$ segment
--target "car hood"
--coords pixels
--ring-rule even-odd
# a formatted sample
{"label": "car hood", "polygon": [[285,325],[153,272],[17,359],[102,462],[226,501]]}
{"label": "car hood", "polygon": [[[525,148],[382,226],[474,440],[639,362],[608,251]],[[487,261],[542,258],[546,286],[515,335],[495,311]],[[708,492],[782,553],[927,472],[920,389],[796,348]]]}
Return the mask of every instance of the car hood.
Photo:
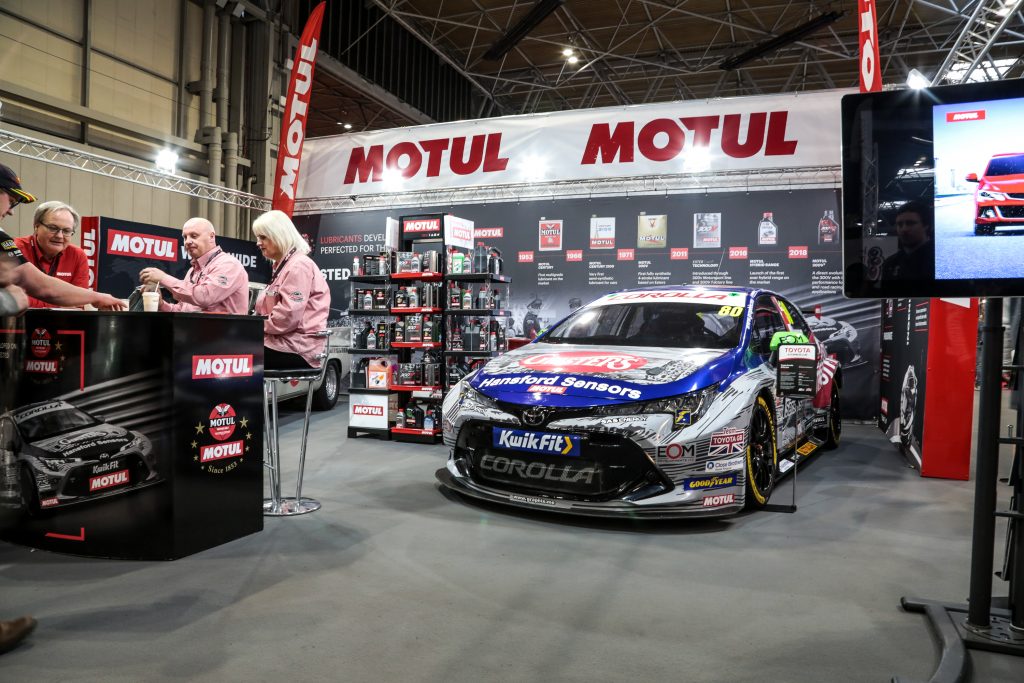
{"label": "car hood", "polygon": [[31,446],[36,449],[40,457],[94,459],[99,459],[102,455],[117,452],[134,439],[134,435],[124,428],[108,424],[100,424],[80,430],[32,442]]}
{"label": "car hood", "polygon": [[585,407],[668,397],[703,388],[728,377],[736,360],[736,350],[551,344],[541,342],[528,345],[507,353],[487,363],[468,379],[470,386],[492,399],[519,404],[537,404],[566,407]]}
{"label": "car hood", "polygon": [[1019,174],[1004,176],[996,176],[984,179],[981,188],[993,191],[1007,193],[1019,193],[1024,192],[1024,175]]}

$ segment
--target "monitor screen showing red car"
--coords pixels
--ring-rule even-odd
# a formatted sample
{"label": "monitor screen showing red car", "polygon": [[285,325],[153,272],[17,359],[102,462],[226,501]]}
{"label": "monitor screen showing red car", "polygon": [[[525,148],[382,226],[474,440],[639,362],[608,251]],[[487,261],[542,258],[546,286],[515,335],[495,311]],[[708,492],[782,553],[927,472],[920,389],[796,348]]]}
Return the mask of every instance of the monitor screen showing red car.
{"label": "monitor screen showing red car", "polygon": [[843,97],[843,204],[844,290],[848,297],[869,298],[951,296],[1024,296],[1024,197],[1024,136],[1019,133],[1024,116],[1024,79],[1002,81],[854,95]]}

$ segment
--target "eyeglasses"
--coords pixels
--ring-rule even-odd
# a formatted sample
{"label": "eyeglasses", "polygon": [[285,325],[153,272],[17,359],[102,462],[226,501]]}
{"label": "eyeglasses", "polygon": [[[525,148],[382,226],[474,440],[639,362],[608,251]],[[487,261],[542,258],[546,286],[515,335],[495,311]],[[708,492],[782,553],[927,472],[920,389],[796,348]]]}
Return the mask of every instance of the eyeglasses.
{"label": "eyeglasses", "polygon": [[75,234],[75,230],[72,228],[64,228],[56,226],[52,226],[41,222],[40,225],[53,235],[61,234],[65,237],[71,238]]}
{"label": "eyeglasses", "polygon": [[13,209],[19,205],[19,204],[24,203],[24,199],[21,197],[12,193],[6,192],[6,193],[9,198],[10,205],[10,209]]}

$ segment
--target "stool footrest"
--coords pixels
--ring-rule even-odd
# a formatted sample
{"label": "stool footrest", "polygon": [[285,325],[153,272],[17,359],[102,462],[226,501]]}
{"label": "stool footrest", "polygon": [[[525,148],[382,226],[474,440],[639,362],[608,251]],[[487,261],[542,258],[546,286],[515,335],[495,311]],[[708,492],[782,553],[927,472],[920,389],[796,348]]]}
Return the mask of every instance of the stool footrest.
{"label": "stool footrest", "polygon": [[263,514],[266,516],[292,516],[305,514],[319,510],[322,504],[315,499],[304,497],[298,502],[294,497],[284,497],[275,501],[272,499],[264,499],[263,506]]}

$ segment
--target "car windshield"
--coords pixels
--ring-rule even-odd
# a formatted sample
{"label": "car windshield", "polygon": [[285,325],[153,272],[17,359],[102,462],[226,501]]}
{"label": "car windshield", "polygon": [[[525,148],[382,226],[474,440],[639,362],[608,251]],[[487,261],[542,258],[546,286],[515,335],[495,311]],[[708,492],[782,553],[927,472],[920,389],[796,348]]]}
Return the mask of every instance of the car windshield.
{"label": "car windshield", "polygon": [[36,440],[55,436],[82,428],[98,424],[98,421],[85,413],[72,408],[67,408],[41,413],[24,420],[18,420],[18,424],[24,439],[30,442]]}
{"label": "car windshield", "polygon": [[1024,174],[1024,154],[1002,157],[997,157],[990,160],[985,176],[1003,176]]}
{"label": "car windshield", "polygon": [[737,347],[746,307],[715,304],[688,304],[657,302],[615,304],[582,308],[553,328],[543,341],[554,343],[577,343],[582,344],[724,349]]}

